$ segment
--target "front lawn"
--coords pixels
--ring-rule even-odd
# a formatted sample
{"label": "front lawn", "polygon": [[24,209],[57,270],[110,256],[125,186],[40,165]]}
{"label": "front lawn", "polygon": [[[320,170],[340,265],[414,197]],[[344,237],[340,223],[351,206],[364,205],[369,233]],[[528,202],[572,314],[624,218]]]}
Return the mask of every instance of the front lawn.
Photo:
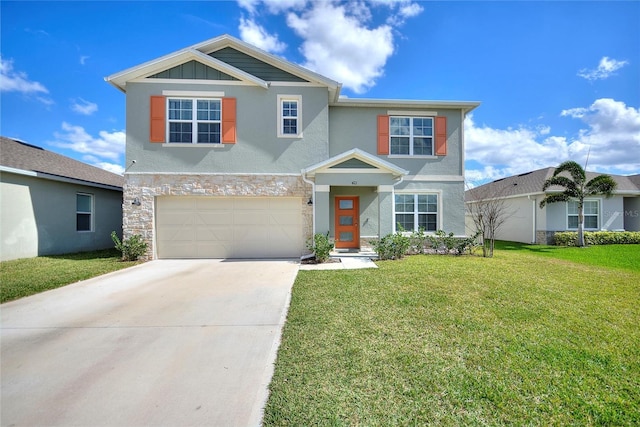
{"label": "front lawn", "polygon": [[560,259],[521,248],[498,249],[493,260],[479,257],[413,256],[400,261],[380,261],[376,270],[301,271],[297,276],[264,418],[266,426],[355,425],[367,426],[454,425],[640,425],[640,273],[635,269],[612,268]]}
{"label": "front lawn", "polygon": [[29,258],[0,262],[1,275],[0,286],[0,302],[2,303],[62,286],[135,265],[138,262],[121,262],[121,253],[113,249],[73,254]]}

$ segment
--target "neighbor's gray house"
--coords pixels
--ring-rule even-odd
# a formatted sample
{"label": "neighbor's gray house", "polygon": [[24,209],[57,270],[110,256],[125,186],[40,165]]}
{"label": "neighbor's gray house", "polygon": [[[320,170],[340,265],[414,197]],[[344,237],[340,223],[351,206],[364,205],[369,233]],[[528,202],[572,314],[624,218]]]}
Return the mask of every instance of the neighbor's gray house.
{"label": "neighbor's gray house", "polygon": [[106,80],[126,94],[126,164],[123,211],[125,235],[141,234],[148,243],[150,258],[297,257],[307,252],[306,241],[316,233],[329,233],[337,248],[358,249],[368,241],[394,232],[399,222],[406,231],[422,227],[431,232],[439,229],[464,234],[464,150],[463,121],[466,114],[480,104],[476,102],[357,99],[340,97],[341,84],[225,34],[109,76]]}
{"label": "neighbor's gray house", "polygon": [[45,255],[60,254],[109,248],[114,245],[109,234],[114,230],[121,236],[122,224],[122,192],[124,177],[27,143],[0,136],[0,260],[7,260]]}
{"label": "neighbor's gray house", "polygon": [[[560,187],[551,187],[544,192],[542,190],[544,182],[553,176],[555,168],[550,167],[497,180],[466,191],[465,199],[468,206],[483,200],[498,198],[504,201],[503,207],[507,219],[498,230],[496,238],[502,240],[527,243],[552,244],[554,240],[554,233],[562,231],[577,231],[578,221],[577,202],[547,204],[544,208],[540,208],[539,204],[546,194],[562,191]],[[584,210],[585,231],[640,231],[640,175],[625,176],[608,174],[618,183],[613,197],[596,196],[585,199]],[[476,231],[471,216],[467,214],[467,233],[470,234]],[[587,171],[587,181],[601,174]]]}

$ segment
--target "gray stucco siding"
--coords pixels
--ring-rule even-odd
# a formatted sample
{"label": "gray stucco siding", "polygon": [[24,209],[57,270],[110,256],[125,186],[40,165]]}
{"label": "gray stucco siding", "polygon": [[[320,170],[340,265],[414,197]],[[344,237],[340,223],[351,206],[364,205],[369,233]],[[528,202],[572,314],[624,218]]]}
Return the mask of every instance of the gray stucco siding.
{"label": "gray stucco siding", "polygon": [[[462,128],[462,114],[460,110],[434,110],[438,115],[447,117],[447,156],[417,157],[413,158],[382,155],[377,154],[377,115],[387,115],[389,110],[399,110],[389,108],[351,107],[331,106],[329,112],[329,122],[330,156],[334,156],[354,148],[359,148],[373,155],[377,155],[381,158],[409,171],[411,175],[462,175],[463,165]],[[420,112],[425,110],[403,109],[403,111],[413,111]]]}
{"label": "gray stucco siding", "polygon": [[[586,200],[591,200],[595,199],[600,201],[599,224],[599,229],[614,230],[620,230],[624,229],[624,204],[622,196],[615,196],[608,199],[601,196],[595,196]],[[567,203],[555,203],[546,205],[546,219],[547,226],[546,231],[563,231],[567,230]]]}
{"label": "gray stucco siding", "polygon": [[[127,167],[136,162],[128,171],[134,172],[183,173],[300,173],[301,169],[328,158],[328,112],[326,88],[308,87],[272,87],[266,90],[258,87],[239,85],[161,84],[144,82],[127,84],[127,140],[126,163]],[[237,98],[236,110],[237,144],[222,144],[216,147],[199,147],[195,144],[187,146],[169,146],[149,141],[149,112],[150,95],[161,95],[163,90],[190,92],[205,91],[224,92],[224,96]],[[277,138],[278,106],[277,98],[279,94],[302,95],[302,138]]]}
{"label": "gray stucco siding", "polygon": [[[2,260],[103,249],[113,247],[110,235],[115,230],[120,236],[122,229],[122,192],[74,184],[3,172],[1,186],[2,201],[1,212],[1,248]],[[94,206],[93,215],[93,232],[77,232],[76,227],[76,193],[92,194]]]}

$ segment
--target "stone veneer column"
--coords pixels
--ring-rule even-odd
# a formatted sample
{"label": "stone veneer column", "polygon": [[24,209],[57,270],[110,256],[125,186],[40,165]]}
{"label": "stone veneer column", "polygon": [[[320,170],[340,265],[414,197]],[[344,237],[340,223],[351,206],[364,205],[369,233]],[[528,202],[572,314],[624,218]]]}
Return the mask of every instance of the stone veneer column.
{"label": "stone veneer column", "polygon": [[[139,233],[148,244],[147,259],[152,259],[155,252],[155,197],[160,196],[232,196],[255,197],[299,197],[301,201],[303,236],[304,241],[312,237],[313,217],[313,206],[309,206],[307,202],[311,194],[311,185],[304,182],[300,176],[288,175],[249,175],[245,174],[231,175],[207,174],[126,174],[126,181],[123,193],[123,237],[127,238]],[[139,199],[141,205],[137,206],[131,203],[135,198]]]}

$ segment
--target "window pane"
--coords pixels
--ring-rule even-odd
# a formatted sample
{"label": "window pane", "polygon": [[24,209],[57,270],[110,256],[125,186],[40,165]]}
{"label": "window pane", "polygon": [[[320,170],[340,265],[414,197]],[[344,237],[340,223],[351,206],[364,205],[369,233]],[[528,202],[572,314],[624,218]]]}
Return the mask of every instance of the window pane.
{"label": "window pane", "polygon": [[182,99],[184,100],[176,99],[169,99],[169,120],[192,120],[192,108],[193,104],[192,100]]}
{"label": "window pane", "polygon": [[590,214],[593,215],[597,215],[598,213],[598,202],[596,201],[585,201],[583,207],[585,216]]}
{"label": "window pane", "polygon": [[397,213],[414,213],[414,195],[395,195],[395,209]]}
{"label": "window pane", "polygon": [[577,215],[578,213],[578,206],[577,202],[569,201],[571,202],[567,202],[568,204],[568,214],[573,215]]}
{"label": "window pane", "polygon": [[339,203],[339,209],[353,209],[353,200],[340,200]]}
{"label": "window pane", "polygon": [[79,213],[77,215],[77,231],[91,231],[91,214],[87,214]]}
{"label": "window pane", "polygon": [[437,214],[418,214],[418,226],[425,229],[425,231],[437,231]]}
{"label": "window pane", "polygon": [[77,204],[76,211],[78,212],[91,213],[92,209],[92,196],[88,195],[77,194],[76,199],[77,197]]}
{"label": "window pane", "polygon": [[282,108],[283,108],[282,112],[282,116],[285,117],[296,117],[298,116],[297,111],[297,101],[283,101]]}
{"label": "window pane", "polygon": [[198,123],[198,136],[197,143],[220,143],[220,123]]}
{"label": "window pane", "polygon": [[410,142],[410,138],[406,137],[391,137],[390,154],[407,155],[411,152],[409,150]]}
{"label": "window pane", "polygon": [[339,219],[339,224],[344,226],[348,226],[353,225],[353,216],[340,216]]}
{"label": "window pane", "polygon": [[433,213],[437,212],[437,195],[418,195],[418,212],[428,213]]}
{"label": "window pane", "polygon": [[433,155],[432,146],[432,138],[414,138],[414,142],[413,153],[415,155]]}
{"label": "window pane", "polygon": [[596,216],[585,216],[584,219],[584,227],[588,229],[597,229],[598,227],[598,217]]}
{"label": "window pane", "polygon": [[390,134],[396,136],[406,136],[410,135],[410,118],[394,117],[390,117]]}
{"label": "window pane", "polygon": [[407,231],[413,231],[414,229],[414,215],[412,214],[396,214],[396,223],[398,227],[398,230],[403,229]]}
{"label": "window pane", "polygon": [[218,100],[197,100],[197,120],[220,121],[221,111],[221,102]]}
{"label": "window pane", "polygon": [[578,217],[572,215],[568,217],[568,228],[573,229],[577,229],[578,227]]}
{"label": "window pane", "polygon": [[341,242],[352,242],[353,240],[353,233],[351,232],[340,232],[339,234],[339,238]]}
{"label": "window pane", "polygon": [[283,119],[283,133],[286,134],[296,135],[298,133],[297,130],[297,119],[285,119],[287,118]]}
{"label": "window pane", "polygon": [[432,118],[413,118],[413,132],[414,136],[433,136]]}
{"label": "window pane", "polygon": [[169,142],[176,143],[192,143],[192,123],[169,123]]}

